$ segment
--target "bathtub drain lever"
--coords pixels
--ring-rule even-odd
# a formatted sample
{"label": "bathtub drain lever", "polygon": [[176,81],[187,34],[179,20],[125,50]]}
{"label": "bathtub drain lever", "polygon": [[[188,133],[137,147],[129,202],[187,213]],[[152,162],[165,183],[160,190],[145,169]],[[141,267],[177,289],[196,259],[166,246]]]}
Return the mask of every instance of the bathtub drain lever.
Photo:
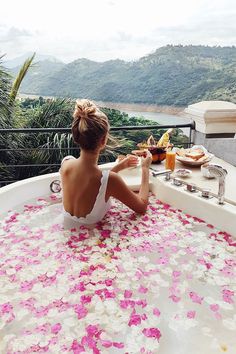
{"label": "bathtub drain lever", "polygon": [[59,193],[61,190],[61,184],[60,180],[55,180],[51,182],[50,187],[51,192],[55,193]]}

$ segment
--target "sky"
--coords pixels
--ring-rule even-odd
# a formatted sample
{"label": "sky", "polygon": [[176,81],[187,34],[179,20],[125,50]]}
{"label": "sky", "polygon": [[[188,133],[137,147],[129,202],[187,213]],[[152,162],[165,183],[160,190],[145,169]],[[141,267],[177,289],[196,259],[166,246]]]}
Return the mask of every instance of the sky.
{"label": "sky", "polygon": [[66,63],[79,58],[86,58],[98,61],[103,61],[112,59],[135,60],[152,52],[158,48],[168,44],[216,45],[227,46],[236,45],[236,0],[230,0],[98,0],[32,0],[8,0],[1,3],[0,12],[0,54],[6,54],[6,60],[15,58],[29,52],[34,52],[46,55],[52,55]]}

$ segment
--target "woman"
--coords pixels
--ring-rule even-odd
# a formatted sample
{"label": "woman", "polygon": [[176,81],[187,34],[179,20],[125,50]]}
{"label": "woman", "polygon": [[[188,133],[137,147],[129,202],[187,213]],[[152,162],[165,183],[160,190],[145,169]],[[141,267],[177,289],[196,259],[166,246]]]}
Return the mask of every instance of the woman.
{"label": "woman", "polygon": [[140,192],[137,194],[130,190],[117,172],[123,169],[137,165],[137,157],[133,156],[127,157],[120,162],[110,171],[101,171],[98,166],[98,160],[100,152],[105,148],[108,139],[110,126],[107,117],[93,102],[84,99],[82,100],[77,100],[73,116],[72,131],[73,138],[76,144],[78,144],[81,150],[78,160],[72,156],[68,156],[63,159],[60,171],[62,180],[63,196],[64,215],[83,224],[94,224],[102,219],[110,207],[110,198],[113,197],[119,200],[137,213],[145,213],[148,203],[149,181],[149,167],[152,161],[151,154],[147,152],[147,157],[143,158],[141,163],[142,169],[142,178]]}

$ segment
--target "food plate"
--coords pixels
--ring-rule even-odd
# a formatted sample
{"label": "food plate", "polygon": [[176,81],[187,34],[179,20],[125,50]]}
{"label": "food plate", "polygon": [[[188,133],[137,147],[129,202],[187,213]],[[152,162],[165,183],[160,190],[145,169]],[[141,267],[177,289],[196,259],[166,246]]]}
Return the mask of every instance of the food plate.
{"label": "food plate", "polygon": [[205,155],[205,159],[203,160],[198,160],[196,161],[189,158],[183,157],[178,156],[176,157],[178,161],[180,161],[182,164],[190,166],[200,166],[205,163],[210,161],[214,156],[213,154],[208,153],[208,155]]}
{"label": "food plate", "polygon": [[[176,159],[182,163],[182,164],[190,166],[200,166],[205,163],[210,161],[214,156],[214,155],[208,152],[203,146],[199,145],[196,145],[189,149],[176,149]],[[190,156],[185,156],[188,155]]]}

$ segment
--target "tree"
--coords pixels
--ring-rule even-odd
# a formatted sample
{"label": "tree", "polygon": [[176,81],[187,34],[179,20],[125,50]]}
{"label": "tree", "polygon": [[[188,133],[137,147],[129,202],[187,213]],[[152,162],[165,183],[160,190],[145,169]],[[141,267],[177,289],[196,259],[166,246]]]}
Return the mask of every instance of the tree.
{"label": "tree", "polygon": [[21,84],[30,67],[32,66],[32,63],[35,57],[36,52],[31,57],[27,58],[22,66],[19,71],[15,79],[11,88],[9,99],[11,104],[13,104],[15,100]]}
{"label": "tree", "polygon": [[[12,78],[6,69],[2,66],[2,56],[0,59],[0,128],[10,128],[14,127],[14,110],[16,97],[20,86],[22,81],[30,67],[35,56],[35,52],[32,57],[27,59],[24,63],[19,72],[14,82],[12,84]],[[4,134],[0,134],[0,180],[12,178],[14,171],[10,171],[5,168],[5,163],[9,164],[9,162],[13,164],[19,159],[16,152],[22,145],[22,141],[18,135],[12,134],[7,136]]]}
{"label": "tree", "polygon": [[14,106],[17,94],[23,79],[31,66],[35,56],[35,52],[31,57],[26,60],[20,69],[18,74],[12,84],[12,77],[4,67],[2,64],[2,60],[3,56],[0,57],[0,126],[11,125],[11,118],[14,108]]}
{"label": "tree", "polygon": [[5,126],[10,115],[12,111],[11,106],[9,102],[9,98],[11,89],[11,77],[7,70],[2,66],[2,60],[3,56],[1,56],[0,59],[0,127],[5,127]]}

